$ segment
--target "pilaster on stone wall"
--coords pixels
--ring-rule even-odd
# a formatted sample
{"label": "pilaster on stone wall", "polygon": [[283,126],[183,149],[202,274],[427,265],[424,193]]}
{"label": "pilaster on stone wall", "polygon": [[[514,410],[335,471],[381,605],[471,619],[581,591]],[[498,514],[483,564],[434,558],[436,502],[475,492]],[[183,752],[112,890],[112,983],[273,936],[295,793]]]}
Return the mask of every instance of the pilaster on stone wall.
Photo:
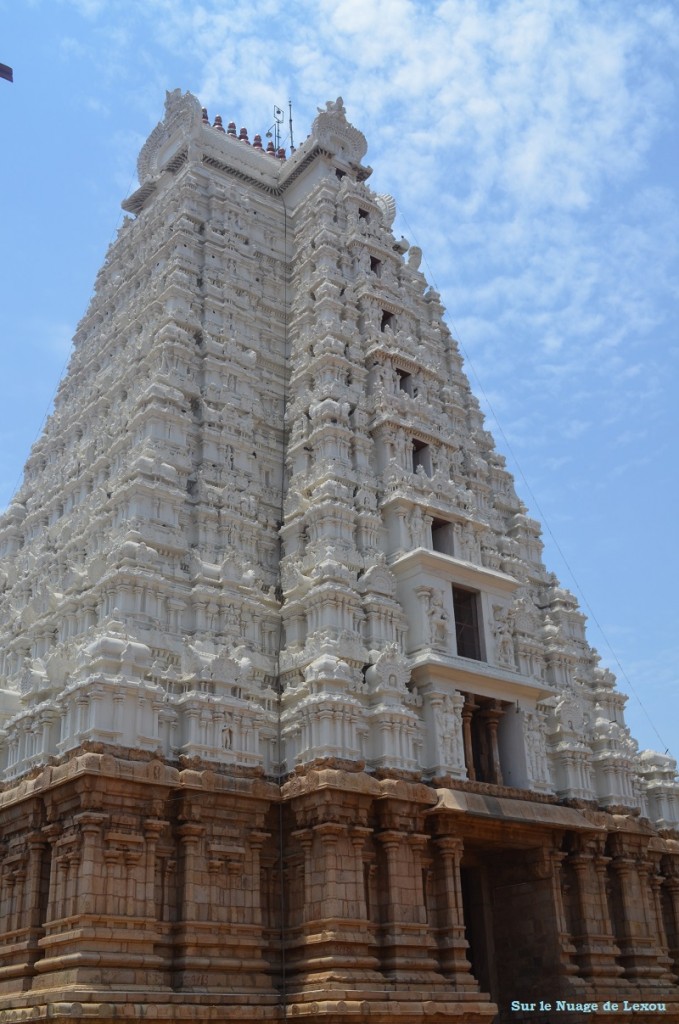
{"label": "pilaster on stone wall", "polygon": [[369,887],[366,883],[370,865],[371,807],[380,784],[362,774],[326,769],[307,773],[287,782],[281,789],[287,815],[293,827],[285,846],[289,886],[286,892],[284,938],[288,989],[297,999],[306,998],[313,992],[330,992],[349,987],[352,991],[371,990],[382,985]]}
{"label": "pilaster on stone wall", "polygon": [[[674,966],[669,947],[669,938],[663,914],[662,891],[664,880],[661,867],[662,858],[660,852],[648,849],[644,865],[647,872],[646,880],[648,888],[647,901],[652,927],[652,933],[654,937],[658,954],[658,962],[666,968],[668,980],[676,984],[679,977],[674,970]],[[642,885],[644,880],[642,875]]]}
{"label": "pilaster on stone wall", "polygon": [[661,941],[651,882],[647,849],[648,837],[638,833],[627,833],[620,831],[611,835],[609,842],[610,864],[608,870],[608,898],[620,953],[620,962],[624,969],[624,978],[637,985],[664,987],[673,983],[673,976],[670,969],[671,962]]}
{"label": "pilaster on stone wall", "polygon": [[380,912],[379,942],[381,967],[386,976],[400,985],[419,984],[439,985],[444,979],[438,972],[435,938],[430,924],[424,880],[425,866],[423,860],[427,839],[424,829],[424,812],[435,802],[432,793],[423,786],[397,784],[388,779],[381,783],[381,793],[376,808],[378,827],[374,837],[377,845]]}
{"label": "pilaster on stone wall", "polygon": [[580,975],[586,980],[604,987],[609,984],[612,990],[624,988],[626,984],[621,981],[623,970],[618,961],[621,952],[615,941],[606,898],[606,871],[611,859],[604,854],[605,835],[593,839],[589,835],[575,834],[572,838],[572,847],[564,863],[564,880],[569,879],[573,887],[572,900],[571,931]]}
{"label": "pilaster on stone wall", "polygon": [[454,835],[438,835],[433,842],[438,854],[434,893],[435,897],[434,916],[441,973],[452,981],[455,990],[462,992],[479,992],[478,982],[471,973],[471,965],[467,955],[469,945],[465,936],[465,924],[461,885],[460,869],[464,846],[462,838]]}
{"label": "pilaster on stone wall", "polygon": [[[679,858],[665,855],[661,858],[663,881],[660,892],[661,910],[665,934],[668,945],[668,951],[672,964],[673,973],[679,977]],[[679,854],[679,844],[675,841],[670,844],[676,847]]]}
{"label": "pilaster on stone wall", "polygon": [[178,794],[177,813],[180,824],[176,831],[180,853],[178,860],[178,918],[173,946],[172,978],[174,987],[182,991],[210,991],[230,993],[230,998],[244,999],[247,992],[264,993],[271,988],[270,970],[264,933],[264,920],[267,915],[262,913],[261,872],[262,849],[273,841],[265,825],[270,805],[276,798],[275,787],[255,780],[237,780],[210,772],[184,771],[182,775],[183,788]]}
{"label": "pilaster on stone wall", "polygon": [[30,987],[35,972],[34,963],[42,956],[38,940],[42,937],[46,905],[46,888],[45,883],[47,839],[41,830],[34,826],[39,823],[39,809],[35,807],[25,809],[19,820],[14,819],[12,833],[5,832],[4,850],[0,864],[0,927],[2,931],[2,942],[0,946],[0,992],[22,990]]}

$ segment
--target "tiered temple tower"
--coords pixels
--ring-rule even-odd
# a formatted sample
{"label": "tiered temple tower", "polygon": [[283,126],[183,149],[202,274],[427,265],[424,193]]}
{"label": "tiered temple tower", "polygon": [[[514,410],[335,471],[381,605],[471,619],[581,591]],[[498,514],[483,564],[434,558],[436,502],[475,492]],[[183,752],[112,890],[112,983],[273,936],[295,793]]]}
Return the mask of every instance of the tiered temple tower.
{"label": "tiered temple tower", "polygon": [[341,99],[320,111],[304,144],[289,156],[207,118],[194,97],[175,91],[138,160],[140,188],[123,204],[129,216],[105,260],[50,419],[27,461],[24,483],[0,523],[0,921],[0,1019],[5,1023],[43,1019],[271,1021],[295,1017],[332,1022],[536,1020],[524,1006],[545,999],[565,1022],[573,1005],[595,1002],[606,1021],[629,1020],[633,1004],[664,1005],[663,1020],[679,1020],[679,791],[671,758],[638,750],[624,723],[623,697],[587,642],[577,602],[542,565],[539,525],[527,515],[467,382],[438,297],[420,271],[421,251],[392,235],[395,201],[368,188],[365,137],[348,123]]}

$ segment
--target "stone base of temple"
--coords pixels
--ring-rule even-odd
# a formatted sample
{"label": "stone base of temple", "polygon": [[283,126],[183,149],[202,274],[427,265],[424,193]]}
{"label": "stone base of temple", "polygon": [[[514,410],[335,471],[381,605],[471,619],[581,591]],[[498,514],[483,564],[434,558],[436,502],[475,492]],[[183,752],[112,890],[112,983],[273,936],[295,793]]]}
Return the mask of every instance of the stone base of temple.
{"label": "stone base of temple", "polygon": [[563,806],[555,799],[495,786],[433,788],[422,783],[320,765],[293,775],[281,786],[251,774],[230,774],[207,765],[182,766],[81,748],[65,762],[40,769],[1,792],[2,868],[0,971],[0,1023],[60,1020],[261,1021],[303,1018],[340,1024],[355,1020],[468,1022],[598,1019],[679,1021],[679,840],[632,816]]}

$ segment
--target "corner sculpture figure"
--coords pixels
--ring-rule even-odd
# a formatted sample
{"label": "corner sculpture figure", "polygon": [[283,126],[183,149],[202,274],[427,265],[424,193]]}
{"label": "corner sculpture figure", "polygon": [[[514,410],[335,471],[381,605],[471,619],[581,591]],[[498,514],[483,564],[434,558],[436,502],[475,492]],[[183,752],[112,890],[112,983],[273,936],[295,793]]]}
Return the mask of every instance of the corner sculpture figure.
{"label": "corner sculpture figure", "polygon": [[525,1006],[588,1006],[591,1019],[630,1020],[630,1006],[654,1006],[655,1020],[679,1022],[679,792],[672,758],[638,750],[623,720],[624,699],[584,636],[584,615],[541,561],[540,529],[521,502],[471,391],[438,297],[420,270],[421,251],[392,235],[395,201],[368,188],[365,137],[347,121],[342,99],[320,108],[308,138],[292,155],[202,111],[197,98],[176,90],[138,158],[139,188],[123,204],[129,215],[106,256],[49,421],[27,460],[23,484],[0,522],[0,1022],[39,1021],[281,1021],[468,1024],[537,1020]]}

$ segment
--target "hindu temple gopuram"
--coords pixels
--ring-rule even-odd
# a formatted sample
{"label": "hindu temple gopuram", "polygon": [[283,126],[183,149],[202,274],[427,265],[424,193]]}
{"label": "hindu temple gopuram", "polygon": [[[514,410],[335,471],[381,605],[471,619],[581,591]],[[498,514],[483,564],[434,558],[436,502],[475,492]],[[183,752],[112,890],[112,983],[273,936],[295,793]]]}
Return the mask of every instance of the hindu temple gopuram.
{"label": "hindu temple gopuram", "polygon": [[138,159],[139,189],[123,203],[128,215],[106,257],[49,420],[26,463],[24,482],[0,522],[0,1024],[44,1021],[267,1022],[295,1018],[331,1024],[466,1024],[591,1020],[679,1022],[679,790],[671,757],[639,751],[623,720],[625,699],[585,638],[583,613],[541,561],[540,527],[520,500],[469,386],[440,301],[420,270],[421,251],[393,235],[394,199],[370,190],[365,137],[348,123],[341,98],[319,111],[306,142],[288,153],[208,116],[194,96],[174,91]]}

